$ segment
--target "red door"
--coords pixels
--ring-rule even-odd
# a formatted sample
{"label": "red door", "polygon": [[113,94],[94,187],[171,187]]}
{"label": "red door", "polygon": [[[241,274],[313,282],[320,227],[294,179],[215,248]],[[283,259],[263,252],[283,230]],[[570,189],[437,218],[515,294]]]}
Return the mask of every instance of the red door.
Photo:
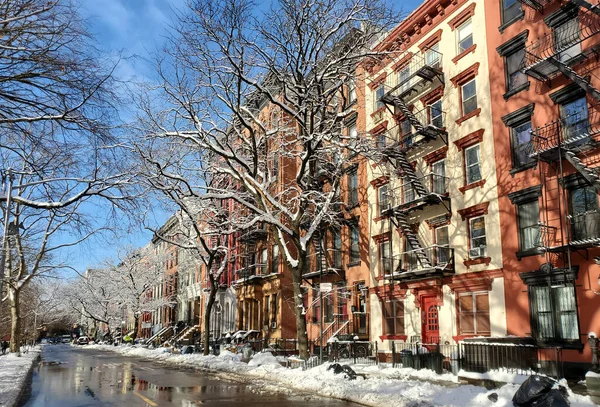
{"label": "red door", "polygon": [[437,302],[436,297],[423,297],[421,306],[422,322],[422,337],[423,343],[430,344],[439,343],[439,324]]}

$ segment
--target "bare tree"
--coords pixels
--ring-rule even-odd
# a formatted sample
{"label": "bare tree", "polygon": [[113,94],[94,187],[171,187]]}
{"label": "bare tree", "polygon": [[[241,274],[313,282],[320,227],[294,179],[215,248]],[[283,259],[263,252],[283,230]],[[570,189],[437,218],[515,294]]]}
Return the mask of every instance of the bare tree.
{"label": "bare tree", "polygon": [[[0,0],[0,147],[0,155],[2,182],[2,223],[5,231],[0,264],[0,289],[2,300],[9,300],[12,319],[11,350],[16,351],[19,347],[21,328],[20,324],[19,295],[32,279],[70,265],[58,255],[64,249],[83,242],[93,234],[115,225],[109,223],[116,211],[133,208],[132,189],[135,185],[133,177],[123,166],[125,152],[114,134],[118,100],[115,91],[118,87],[112,75],[115,63],[104,59],[97,53],[74,4],[68,0]],[[93,218],[98,205],[107,204],[105,219]]]}
{"label": "bare tree", "polygon": [[[203,199],[235,200],[246,216],[239,217],[237,228],[243,229],[260,221],[270,225],[292,277],[298,342],[301,356],[308,357],[308,346],[305,317],[302,313],[302,275],[310,267],[309,246],[324,224],[335,224],[339,219],[340,186],[349,153],[364,151],[363,137],[347,133],[344,126],[353,116],[349,90],[362,82],[356,66],[370,59],[382,57],[371,45],[399,19],[381,0],[328,0],[316,2],[301,0],[278,0],[263,15],[257,15],[253,1],[223,0],[196,0],[190,2],[190,9],[181,15],[179,28],[169,43],[159,69],[162,83],[150,91],[140,103],[145,116],[139,125],[150,146],[183,145],[196,151],[196,157],[189,157],[186,168],[196,165],[205,169],[213,179],[230,181],[199,186],[194,193]],[[166,165],[167,172],[193,183],[176,169]]]}

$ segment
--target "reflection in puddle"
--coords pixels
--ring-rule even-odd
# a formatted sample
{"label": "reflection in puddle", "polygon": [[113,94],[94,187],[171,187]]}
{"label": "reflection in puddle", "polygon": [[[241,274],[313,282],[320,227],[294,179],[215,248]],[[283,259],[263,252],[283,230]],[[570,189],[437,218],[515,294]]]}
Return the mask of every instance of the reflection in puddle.
{"label": "reflection in puddle", "polygon": [[193,370],[172,368],[149,361],[134,359],[128,359],[98,351],[74,351],[68,348],[53,347],[44,349],[43,358],[34,374],[32,388],[32,396],[24,407],[34,407],[129,406],[192,407],[201,406],[225,406],[264,407],[268,405],[275,405],[279,407],[304,407],[308,404],[322,406],[351,406],[351,403],[312,397],[308,401],[305,396],[300,397],[290,394],[272,393],[265,385],[239,383],[223,381],[213,374]]}

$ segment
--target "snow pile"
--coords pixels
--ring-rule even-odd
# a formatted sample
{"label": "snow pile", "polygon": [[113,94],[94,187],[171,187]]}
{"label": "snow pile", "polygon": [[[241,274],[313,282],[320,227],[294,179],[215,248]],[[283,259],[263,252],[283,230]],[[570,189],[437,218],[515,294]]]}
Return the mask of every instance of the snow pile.
{"label": "snow pile", "polygon": [[[351,381],[328,370],[329,363],[305,371],[298,369],[286,369],[275,363],[277,359],[268,353],[255,355],[253,363],[247,364],[239,361],[239,356],[230,352],[224,352],[219,356],[192,354],[188,355],[170,354],[138,347],[118,347],[98,345],[92,345],[84,348],[115,351],[127,356],[138,356],[174,365],[199,368],[219,372],[222,376],[240,379],[251,379],[255,383],[261,381],[267,385],[286,390],[294,390],[347,400],[370,406],[379,406],[386,405],[398,407],[420,405],[468,407],[490,406],[512,407],[512,397],[520,385],[510,384],[496,390],[489,391],[482,387],[467,385],[459,386],[455,383],[445,384],[438,381],[452,382],[456,380],[452,375],[437,375],[431,371],[393,368],[382,366],[353,366],[357,372],[366,373],[367,379],[359,377]],[[572,407],[596,406],[588,396],[575,395],[570,391],[569,398]],[[498,401],[494,403],[487,398],[490,393],[498,393]],[[419,377],[423,380],[416,380],[411,377]],[[439,383],[431,382],[435,378]]]}
{"label": "snow pile", "polygon": [[26,384],[27,377],[34,362],[38,357],[41,350],[38,346],[23,354],[19,357],[11,353],[5,356],[0,356],[0,407],[9,407],[17,404],[17,402]]}
{"label": "snow pile", "polygon": [[258,366],[271,364],[280,365],[276,357],[271,354],[273,353],[268,352],[264,352],[262,353],[258,353],[254,355],[250,361],[249,360],[248,366]]}

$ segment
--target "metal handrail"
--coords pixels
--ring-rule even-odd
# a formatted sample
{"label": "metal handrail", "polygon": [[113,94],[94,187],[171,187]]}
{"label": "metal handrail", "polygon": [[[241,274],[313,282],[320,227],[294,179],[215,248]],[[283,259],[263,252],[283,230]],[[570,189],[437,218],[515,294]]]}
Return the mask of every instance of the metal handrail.
{"label": "metal handrail", "polygon": [[[425,54],[413,54],[406,66],[401,69],[399,69],[395,75],[388,75],[384,84],[385,91],[384,96],[399,96],[409,90],[421,80],[417,75],[422,69],[431,69],[441,71],[443,56],[440,52],[431,49],[427,51],[438,57],[433,59],[433,61],[428,63]],[[397,62],[407,55],[403,54],[393,62]]]}
{"label": "metal handrail", "polygon": [[600,32],[600,18],[594,13],[584,9],[580,9],[578,15],[578,24],[575,26],[570,26],[560,32],[561,42],[557,45],[555,42],[556,33],[552,32],[545,34],[525,47],[525,57],[521,65],[521,70],[526,71],[530,69],[538,63],[552,57],[556,57],[561,53],[591,37]]}

